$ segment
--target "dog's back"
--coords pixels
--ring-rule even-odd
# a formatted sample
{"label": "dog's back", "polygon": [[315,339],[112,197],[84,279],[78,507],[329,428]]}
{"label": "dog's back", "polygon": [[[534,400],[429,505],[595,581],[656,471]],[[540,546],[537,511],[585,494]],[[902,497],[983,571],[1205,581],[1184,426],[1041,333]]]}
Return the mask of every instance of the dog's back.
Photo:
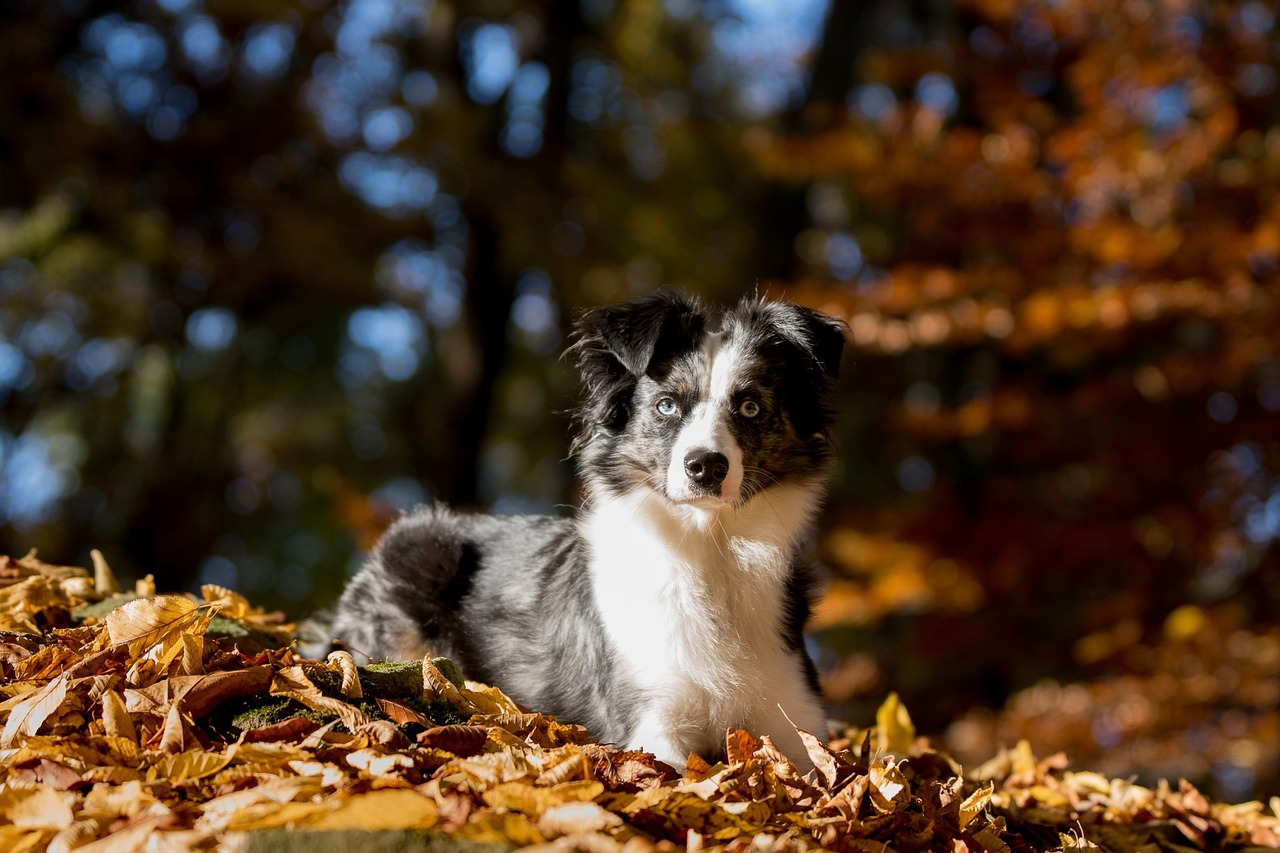
{"label": "dog's back", "polygon": [[627,731],[625,698],[617,695],[608,645],[591,594],[581,541],[573,520],[546,516],[494,516],[458,513],[442,506],[422,507],[398,520],[380,539],[371,556],[345,590],[338,606],[332,633],[343,647],[371,660],[420,658],[427,653],[452,658],[469,678],[500,685],[524,704],[584,724],[600,738]]}

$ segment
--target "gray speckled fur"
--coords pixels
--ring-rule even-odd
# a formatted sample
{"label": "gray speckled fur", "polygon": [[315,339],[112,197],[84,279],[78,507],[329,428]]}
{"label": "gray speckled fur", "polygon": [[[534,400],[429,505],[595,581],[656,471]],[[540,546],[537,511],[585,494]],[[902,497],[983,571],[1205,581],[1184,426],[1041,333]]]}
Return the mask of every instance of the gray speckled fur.
{"label": "gray speckled fur", "polygon": [[[523,704],[583,725],[601,742],[627,743],[635,727],[640,701],[612,646],[595,601],[588,562],[593,549],[574,520],[552,517],[467,515],[438,506],[419,508],[393,524],[340,598],[333,628],[336,644],[375,659],[419,657],[426,651],[455,659],[469,678],[494,683]],[[697,349],[705,334],[708,314],[695,302],[664,292],[638,302],[591,310],[578,321],[573,352],[583,376],[584,398],[573,448],[588,496],[626,493],[653,479],[654,468],[666,468],[671,428],[654,422],[652,400],[662,388],[696,394]],[[737,437],[754,472],[744,489],[759,492],[777,483],[819,479],[830,465],[828,395],[843,341],[840,324],[812,311],[787,304],[745,300],[722,319],[723,334],[749,342],[754,356],[749,365],[769,416],[744,427]],[[797,552],[789,580],[776,592],[783,604],[778,636],[817,693],[814,668],[803,648],[802,629],[809,612],[812,570]]]}

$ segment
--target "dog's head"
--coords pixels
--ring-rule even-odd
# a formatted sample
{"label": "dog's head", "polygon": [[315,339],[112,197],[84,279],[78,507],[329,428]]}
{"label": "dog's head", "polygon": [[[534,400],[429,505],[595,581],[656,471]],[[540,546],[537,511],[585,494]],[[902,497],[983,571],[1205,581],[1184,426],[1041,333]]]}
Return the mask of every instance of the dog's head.
{"label": "dog's head", "polygon": [[831,453],[828,431],[832,421],[830,394],[844,342],[844,324],[816,311],[789,303],[747,299],[723,315],[718,330],[710,331],[708,314],[696,302],[664,290],[636,302],[594,309],[583,314],[576,326],[576,341],[571,350],[581,369],[585,398],[577,414],[580,428],[572,446],[587,484],[623,494],[647,487],[672,502],[712,509],[741,506],[765,489],[783,484],[812,482],[826,473]]}

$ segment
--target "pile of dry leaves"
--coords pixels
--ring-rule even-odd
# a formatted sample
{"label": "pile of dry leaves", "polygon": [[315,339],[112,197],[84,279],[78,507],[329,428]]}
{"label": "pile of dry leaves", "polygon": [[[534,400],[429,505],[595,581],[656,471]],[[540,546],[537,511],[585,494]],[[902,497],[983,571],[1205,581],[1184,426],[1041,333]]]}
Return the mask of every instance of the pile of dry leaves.
{"label": "pile of dry leaves", "polygon": [[[969,772],[916,738],[905,710],[890,696],[873,727],[828,743],[804,737],[814,770],[805,775],[768,740],[729,730],[725,762],[711,765],[695,756],[682,777],[648,755],[590,743],[584,730],[519,707],[495,688],[467,681],[443,658],[359,668],[342,652],[323,662],[303,659],[287,646],[292,629],[230,590],[206,586],[203,599],[156,595],[149,587],[121,596],[104,561],[95,556],[95,573],[41,563],[31,556],[0,562],[0,851],[246,850],[275,832],[275,849],[304,835],[317,845],[340,830],[397,831],[395,849],[550,847],[593,851],[707,849],[1018,851],[1098,847],[1115,851],[1242,850],[1280,845],[1280,802],[1215,805],[1188,784],[1148,789],[1093,773],[1068,773],[1060,756],[1038,762],[1025,744]],[[355,835],[337,832],[349,851]]]}

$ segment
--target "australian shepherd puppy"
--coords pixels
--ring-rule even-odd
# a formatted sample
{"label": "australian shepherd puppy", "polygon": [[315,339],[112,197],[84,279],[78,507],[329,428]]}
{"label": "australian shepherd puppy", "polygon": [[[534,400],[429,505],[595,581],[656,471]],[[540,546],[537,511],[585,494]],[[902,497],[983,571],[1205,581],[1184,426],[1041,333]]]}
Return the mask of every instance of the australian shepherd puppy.
{"label": "australian shepherd puppy", "polygon": [[340,599],[333,633],[343,646],[375,658],[419,658],[427,651],[454,659],[469,677],[496,684],[523,705],[584,725],[596,739],[650,752],[681,769],[692,751],[710,759],[721,753],[728,726],[768,735],[800,765],[809,765],[794,726],[824,736],[826,728],[815,672],[802,640],[814,580],[803,554],[832,462],[830,392],[844,344],[842,323],[794,304],[748,299],[723,314],[716,329],[699,303],[662,291],[636,302],[594,309],[580,317],[571,351],[581,371],[584,397],[572,446],[586,495],[576,518],[463,515],[435,505],[402,516],[385,534]]}

